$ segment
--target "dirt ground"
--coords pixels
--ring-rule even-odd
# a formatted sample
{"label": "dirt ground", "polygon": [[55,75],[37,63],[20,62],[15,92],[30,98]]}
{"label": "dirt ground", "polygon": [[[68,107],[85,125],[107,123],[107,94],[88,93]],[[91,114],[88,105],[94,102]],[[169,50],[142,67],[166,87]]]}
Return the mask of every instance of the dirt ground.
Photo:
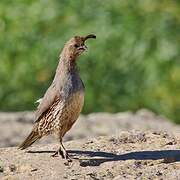
{"label": "dirt ground", "polygon": [[180,180],[180,126],[174,124],[162,116],[158,116],[151,112],[143,109],[136,112],[137,113],[127,112],[114,114],[104,113],[96,113],[88,115],[81,115],[77,122],[64,139],[66,147],[73,161],[70,163],[60,157],[50,157],[58,147],[57,140],[52,137],[45,138],[28,149],[23,151],[16,149],[18,148],[9,146],[17,146],[28,134],[32,128],[33,118],[33,112],[4,113],[0,113],[0,179],[5,180],[18,180],[31,179],[35,180],[40,179],[57,180],[61,179],[74,180],[88,179],[97,180],[116,180],[147,179],[152,180],[156,179],[163,180]]}
{"label": "dirt ground", "polygon": [[[87,115],[81,115],[71,130],[67,134],[64,139],[66,141],[80,139],[84,138],[88,139],[93,137],[104,136],[108,136],[113,134],[117,134],[125,130],[138,130],[145,131],[149,130],[154,131],[163,131],[171,133],[180,132],[180,126],[175,125],[169,120],[164,117],[156,115],[150,111],[143,109],[135,113],[129,112],[123,112],[114,114],[106,113],[94,113]],[[0,147],[5,147],[16,146],[20,144],[25,138],[31,130],[34,119],[33,112],[26,112],[6,113],[0,112]],[[39,143],[55,143],[58,141],[53,137],[47,137],[42,139]]]}
{"label": "dirt ground", "polygon": [[58,179],[77,180],[85,179],[100,180],[105,180],[110,179],[117,180],[140,179],[146,179],[153,180],[155,179],[180,180],[180,135],[177,131],[173,134],[159,131],[139,131],[133,130],[131,131],[122,131],[110,136],[100,136],[100,137],[81,140],[67,141],[65,145],[72,159],[72,163],[67,163],[67,161],[60,158],[62,157],[51,157],[54,151],[58,148],[58,144],[38,145],[33,146],[26,150],[25,151],[19,150],[15,147],[5,148],[0,148],[0,179],[4,180],[7,179],[28,179],[43,179],[54,180]]}

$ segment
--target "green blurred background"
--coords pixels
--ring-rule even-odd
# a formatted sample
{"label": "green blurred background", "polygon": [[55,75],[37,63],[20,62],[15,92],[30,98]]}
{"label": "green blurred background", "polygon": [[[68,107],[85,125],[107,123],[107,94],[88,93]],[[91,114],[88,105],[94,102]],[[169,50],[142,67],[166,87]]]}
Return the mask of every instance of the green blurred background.
{"label": "green blurred background", "polygon": [[93,41],[88,41],[89,51],[80,58],[79,62],[82,78],[85,83],[86,87],[85,107],[83,113],[97,112],[101,111],[116,112],[130,110],[135,111],[141,108],[147,108],[159,114],[162,114],[174,120],[175,122],[180,123],[180,17],[180,0],[138,0],[134,1],[130,0],[65,0],[0,0],[0,111],[10,111],[31,110],[36,108],[34,102],[43,95],[53,78],[58,61],[59,54],[65,42],[74,35],[85,35],[89,33],[93,33],[97,35],[97,40]]}

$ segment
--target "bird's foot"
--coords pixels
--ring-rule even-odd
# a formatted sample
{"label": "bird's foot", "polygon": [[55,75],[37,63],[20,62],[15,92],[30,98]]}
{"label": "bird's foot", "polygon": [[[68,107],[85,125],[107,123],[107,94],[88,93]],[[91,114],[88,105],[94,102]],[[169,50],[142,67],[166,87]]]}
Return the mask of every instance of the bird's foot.
{"label": "bird's foot", "polygon": [[72,160],[67,151],[64,149],[59,148],[52,156],[52,157],[61,156],[61,157],[69,162],[72,162]]}
{"label": "bird's foot", "polygon": [[55,153],[50,156],[55,157],[59,157],[59,156],[63,157],[63,154],[61,149],[58,149]]}

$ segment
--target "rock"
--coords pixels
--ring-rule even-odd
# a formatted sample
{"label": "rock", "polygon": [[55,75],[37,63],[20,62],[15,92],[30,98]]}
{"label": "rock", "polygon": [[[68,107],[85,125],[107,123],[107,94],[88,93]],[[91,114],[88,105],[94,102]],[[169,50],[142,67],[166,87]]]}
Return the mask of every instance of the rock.
{"label": "rock", "polygon": [[12,163],[9,167],[9,169],[11,172],[15,172],[17,169],[17,167],[13,164]]}
{"label": "rock", "polygon": [[3,173],[4,171],[4,169],[1,165],[0,167],[0,173]]}

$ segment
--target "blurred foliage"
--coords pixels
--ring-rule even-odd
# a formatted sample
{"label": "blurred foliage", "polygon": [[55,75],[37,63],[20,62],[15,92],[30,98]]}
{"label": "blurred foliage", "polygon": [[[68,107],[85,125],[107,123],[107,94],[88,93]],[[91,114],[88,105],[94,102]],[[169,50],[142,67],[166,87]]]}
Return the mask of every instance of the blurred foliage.
{"label": "blurred foliage", "polygon": [[74,35],[85,35],[89,33],[95,33],[97,36],[97,41],[88,41],[89,52],[83,55],[78,62],[81,70],[82,78],[86,86],[86,95],[84,113],[103,111],[115,112],[129,110],[135,111],[140,108],[147,108],[171,118],[176,122],[180,124],[180,13],[180,0],[138,0],[134,1],[130,0],[80,0],[76,1],[70,0],[18,0],[14,1],[6,0],[0,0],[0,109],[4,111],[35,109],[34,101],[43,95],[52,80],[57,64],[60,51],[66,41]]}

